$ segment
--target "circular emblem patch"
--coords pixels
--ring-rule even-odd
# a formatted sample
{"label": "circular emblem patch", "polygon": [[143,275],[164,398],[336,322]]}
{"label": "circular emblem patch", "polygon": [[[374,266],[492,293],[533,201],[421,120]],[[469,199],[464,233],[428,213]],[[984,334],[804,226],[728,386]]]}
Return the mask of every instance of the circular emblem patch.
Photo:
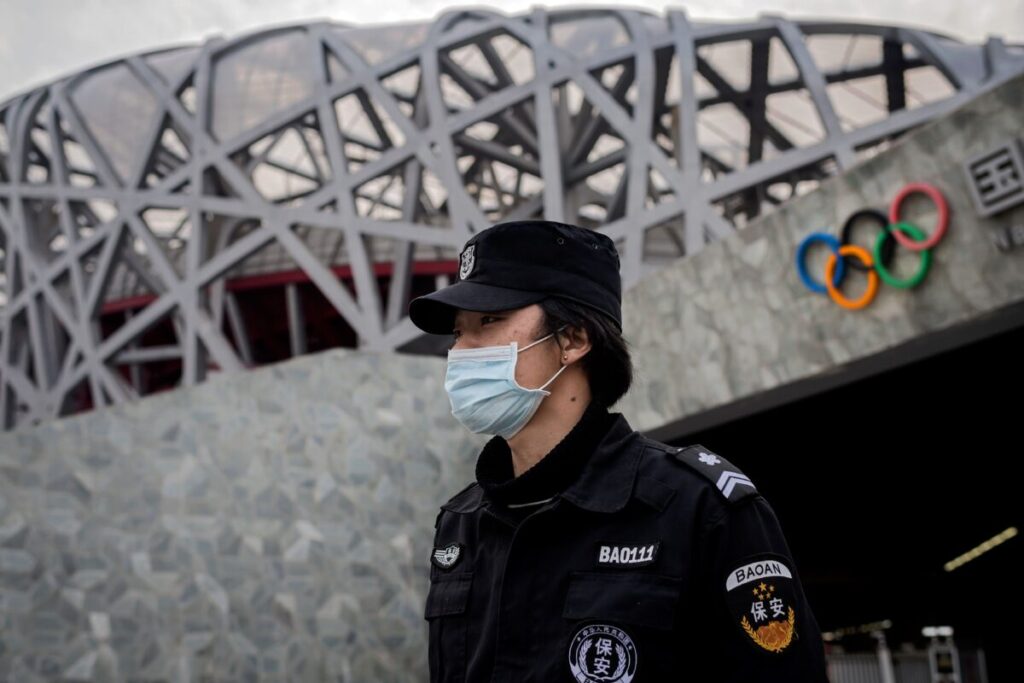
{"label": "circular emblem patch", "polygon": [[569,647],[569,665],[574,678],[579,683],[629,683],[635,675],[637,666],[637,654],[632,638],[621,629],[607,624],[590,624],[577,631]]}
{"label": "circular emblem patch", "polygon": [[475,263],[475,243],[474,245],[470,245],[462,252],[459,275],[462,280],[466,279],[471,272]]}

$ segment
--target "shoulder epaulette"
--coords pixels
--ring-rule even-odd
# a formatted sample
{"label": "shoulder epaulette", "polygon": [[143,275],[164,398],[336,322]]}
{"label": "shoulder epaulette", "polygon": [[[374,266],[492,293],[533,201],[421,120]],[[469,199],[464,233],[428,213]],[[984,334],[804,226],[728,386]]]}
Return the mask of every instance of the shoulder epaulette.
{"label": "shoulder epaulette", "polygon": [[460,513],[469,513],[475,511],[481,504],[483,490],[477,481],[472,481],[447,501],[441,505],[442,509]]}
{"label": "shoulder epaulette", "polygon": [[445,510],[451,510],[454,503],[470,489],[474,485],[475,481],[471,481],[461,490],[449,498],[446,502],[441,505],[435,520],[435,529],[437,529],[441,517]]}
{"label": "shoulder epaulette", "polygon": [[672,457],[688,466],[712,482],[722,496],[731,503],[735,503],[746,498],[757,494],[757,490],[749,478],[727,460],[699,443],[685,447],[677,448],[669,452]]}
{"label": "shoulder epaulette", "polygon": [[455,494],[451,496],[445,504],[447,505],[453,503],[457,499],[464,494],[478,482],[475,481],[470,481],[465,487]]}

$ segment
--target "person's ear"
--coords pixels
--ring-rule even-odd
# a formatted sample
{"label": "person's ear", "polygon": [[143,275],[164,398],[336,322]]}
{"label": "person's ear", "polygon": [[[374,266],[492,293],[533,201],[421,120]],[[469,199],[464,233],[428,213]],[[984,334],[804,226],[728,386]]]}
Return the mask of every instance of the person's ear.
{"label": "person's ear", "polygon": [[585,327],[581,326],[578,327],[569,325],[558,336],[560,337],[559,344],[561,348],[561,356],[560,360],[565,363],[573,362],[584,356],[591,348],[591,344]]}

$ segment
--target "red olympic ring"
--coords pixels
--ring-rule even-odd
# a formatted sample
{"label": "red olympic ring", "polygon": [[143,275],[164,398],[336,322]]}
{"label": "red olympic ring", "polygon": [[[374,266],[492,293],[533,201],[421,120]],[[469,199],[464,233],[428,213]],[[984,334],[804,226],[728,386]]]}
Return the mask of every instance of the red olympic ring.
{"label": "red olympic ring", "polygon": [[931,247],[941,240],[947,229],[949,220],[949,212],[947,202],[939,190],[931,184],[918,182],[908,184],[902,188],[892,201],[889,214],[889,222],[896,225],[901,220],[899,216],[901,204],[906,197],[915,192],[919,192],[928,196],[935,204],[939,213],[938,222],[934,233],[924,241],[917,241],[898,230],[891,231],[892,236],[903,246],[914,251],[920,251]]}

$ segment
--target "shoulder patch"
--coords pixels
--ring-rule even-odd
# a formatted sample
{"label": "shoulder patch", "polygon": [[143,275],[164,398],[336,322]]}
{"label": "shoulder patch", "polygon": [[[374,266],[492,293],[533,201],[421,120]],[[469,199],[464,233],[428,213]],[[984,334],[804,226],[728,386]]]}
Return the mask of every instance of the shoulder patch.
{"label": "shoulder patch", "polygon": [[747,497],[758,494],[756,488],[749,478],[727,460],[698,443],[690,446],[679,448],[669,452],[672,457],[693,469],[713,483],[721,495],[731,503],[737,502]]}
{"label": "shoulder patch", "polygon": [[435,547],[432,552],[431,561],[437,567],[444,570],[450,570],[456,565],[463,555],[464,545],[458,542],[454,542],[441,547]]}
{"label": "shoulder patch", "polygon": [[796,635],[799,606],[795,589],[791,560],[784,556],[772,553],[765,553],[741,559],[730,565],[728,574],[723,577],[726,600],[736,625],[746,635],[741,637],[759,651],[776,655],[787,650],[798,636]]}

